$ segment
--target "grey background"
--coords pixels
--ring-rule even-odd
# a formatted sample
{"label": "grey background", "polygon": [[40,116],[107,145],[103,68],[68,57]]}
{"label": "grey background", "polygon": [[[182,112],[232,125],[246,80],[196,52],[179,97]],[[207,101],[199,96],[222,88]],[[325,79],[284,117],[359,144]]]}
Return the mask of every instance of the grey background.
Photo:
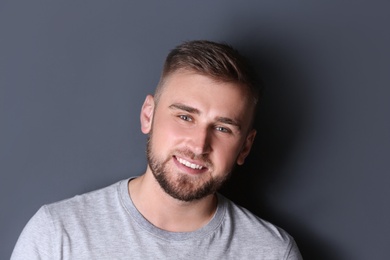
{"label": "grey background", "polygon": [[139,111],[145,95],[152,92],[158,80],[164,58],[170,49],[185,40],[206,39],[230,43],[251,59],[267,85],[256,125],[259,131],[256,146],[246,165],[239,169],[223,193],[263,217],[282,227],[295,237],[305,259],[388,259],[390,225],[389,184],[390,123],[389,119],[390,47],[390,3],[385,1],[103,1],[14,1],[0,0],[0,12],[0,258],[7,259],[24,225],[42,204],[56,201],[105,186],[124,178],[142,173],[145,168],[145,138],[139,130]]}

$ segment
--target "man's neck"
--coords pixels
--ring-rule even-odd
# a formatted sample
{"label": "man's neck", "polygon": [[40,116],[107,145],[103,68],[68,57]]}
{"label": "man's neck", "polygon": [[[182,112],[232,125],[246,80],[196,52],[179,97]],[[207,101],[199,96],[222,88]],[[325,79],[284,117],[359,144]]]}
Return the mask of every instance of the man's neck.
{"label": "man's neck", "polygon": [[202,199],[190,202],[186,202],[178,200],[165,193],[156,180],[151,172],[147,171],[145,174],[129,182],[129,194],[135,206],[142,215],[150,222],[157,227],[164,230],[174,232],[188,232],[197,230],[207,224],[211,219],[216,211],[217,203],[216,195],[210,195]]}

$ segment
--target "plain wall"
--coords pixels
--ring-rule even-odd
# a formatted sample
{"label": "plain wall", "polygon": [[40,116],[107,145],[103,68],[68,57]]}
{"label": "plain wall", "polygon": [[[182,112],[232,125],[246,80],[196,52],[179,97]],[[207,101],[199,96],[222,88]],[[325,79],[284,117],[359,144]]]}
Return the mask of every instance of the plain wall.
{"label": "plain wall", "polygon": [[158,81],[163,61],[169,50],[185,40],[204,39],[226,42],[236,47],[252,61],[267,86],[261,104],[256,125],[258,134],[254,150],[243,167],[239,167],[223,193],[235,201],[286,230],[295,238],[305,259],[388,259],[390,224],[389,188],[390,134],[390,33],[390,3],[385,1],[121,1],[13,1],[1,0],[0,8],[0,259],[9,258],[15,243],[25,224],[41,205],[106,186],[121,179],[140,174],[145,170],[145,138],[140,131],[139,122],[140,107],[146,95],[152,93]]}

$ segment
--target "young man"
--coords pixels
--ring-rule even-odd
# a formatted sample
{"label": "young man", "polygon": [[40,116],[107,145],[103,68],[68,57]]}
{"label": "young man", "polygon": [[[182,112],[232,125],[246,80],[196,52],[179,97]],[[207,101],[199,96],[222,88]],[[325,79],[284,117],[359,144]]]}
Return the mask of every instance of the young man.
{"label": "young man", "polygon": [[147,146],[148,167],[142,176],[121,181],[106,188],[42,207],[29,222],[22,233],[13,252],[12,259],[302,259],[293,239],[282,230],[259,218],[220,195],[217,191],[229,176],[235,164],[243,164],[251,148],[256,132],[252,126],[258,95],[245,64],[239,54],[229,46],[206,41],[194,41],[181,44],[168,55],[155,96],[147,96],[142,107],[140,118],[142,132],[149,135]]}

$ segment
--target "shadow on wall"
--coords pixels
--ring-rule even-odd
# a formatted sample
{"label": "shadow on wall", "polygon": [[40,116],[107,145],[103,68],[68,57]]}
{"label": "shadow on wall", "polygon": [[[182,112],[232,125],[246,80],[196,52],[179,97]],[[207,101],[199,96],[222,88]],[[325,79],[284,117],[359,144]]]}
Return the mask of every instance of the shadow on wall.
{"label": "shadow on wall", "polygon": [[[342,259],[338,256],[329,254],[338,254],[333,246],[317,237],[297,220],[286,214],[281,215],[277,213],[277,207],[267,200],[267,192],[273,184],[295,178],[285,170],[282,170],[293,150],[295,144],[303,137],[301,134],[305,128],[305,111],[311,110],[305,89],[308,85],[303,73],[296,70],[295,63],[283,54],[282,50],[276,50],[274,46],[269,48],[256,44],[252,41],[250,46],[236,46],[243,55],[249,58],[249,62],[254,66],[257,75],[261,75],[265,86],[263,94],[258,108],[255,126],[257,130],[257,136],[251,152],[244,165],[236,168],[231,178],[221,191],[227,197],[265,219],[287,230],[296,240],[304,259]],[[283,171],[284,176],[280,175]]]}

